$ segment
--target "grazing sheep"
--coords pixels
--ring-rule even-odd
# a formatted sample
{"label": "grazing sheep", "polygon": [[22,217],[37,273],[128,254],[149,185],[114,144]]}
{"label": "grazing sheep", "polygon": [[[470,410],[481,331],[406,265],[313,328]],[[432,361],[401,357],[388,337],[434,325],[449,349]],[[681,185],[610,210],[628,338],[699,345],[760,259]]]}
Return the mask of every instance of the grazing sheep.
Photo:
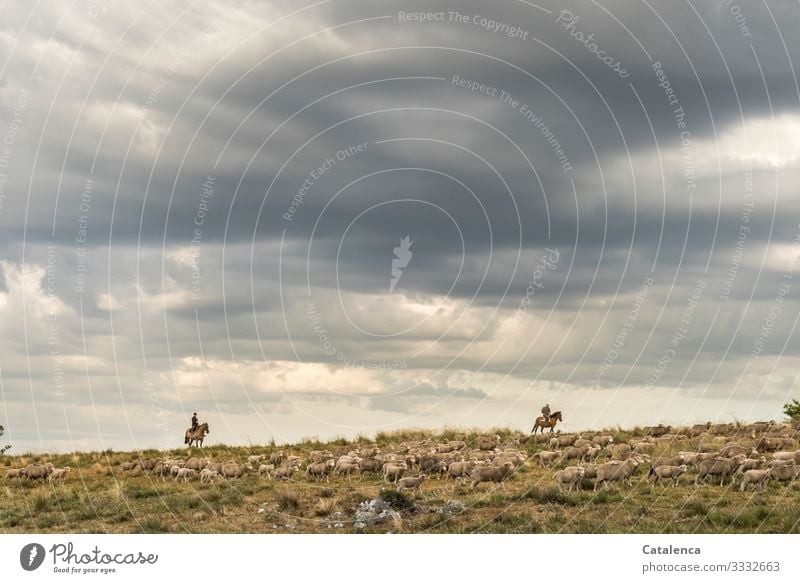
{"label": "grazing sheep", "polygon": [[446,480],[450,477],[459,478],[468,478],[476,466],[476,462],[471,460],[469,461],[458,461],[450,463],[447,469]]}
{"label": "grazing sheep", "polygon": [[329,476],[335,467],[336,463],[333,459],[328,459],[321,462],[313,462],[308,465],[306,469],[306,475],[310,478],[317,480],[321,480],[324,476],[326,482],[329,482]]}
{"label": "grazing sheep", "polygon": [[627,481],[631,486],[631,478],[640,463],[637,458],[632,457],[623,462],[619,461],[613,461],[606,463],[597,466],[597,477],[594,486],[594,491],[601,483],[605,488],[612,481]]}
{"label": "grazing sheep", "polygon": [[720,457],[730,458],[735,457],[739,455],[757,455],[755,448],[742,446],[738,445],[729,445],[721,449],[719,453]]}
{"label": "grazing sheep", "polygon": [[769,469],[769,479],[780,481],[785,481],[790,482],[796,479],[800,476],[800,467],[798,467],[794,464],[788,464],[786,465],[776,466]]}
{"label": "grazing sheep", "polygon": [[279,450],[279,451],[271,453],[269,456],[269,463],[275,465],[276,467],[282,464],[285,455],[283,450]]}
{"label": "grazing sheep", "polygon": [[656,437],[662,436],[671,432],[672,430],[672,426],[664,426],[662,423],[657,426],[644,427],[645,434],[649,436]]}
{"label": "grazing sheep", "polygon": [[581,438],[581,435],[571,434],[566,434],[564,435],[560,435],[554,438],[558,444],[556,447],[569,447],[574,445],[577,440]]}
{"label": "grazing sheep", "polygon": [[170,475],[174,477],[178,475],[178,473],[182,468],[179,464],[174,464],[170,466]]}
{"label": "grazing sheep", "polygon": [[756,449],[760,452],[775,452],[792,447],[794,441],[790,438],[778,437],[761,437],[756,445]]}
{"label": "grazing sheep", "polygon": [[661,466],[679,466],[685,464],[684,456],[679,454],[675,456],[665,456],[653,458],[651,464],[651,468]]}
{"label": "grazing sheep", "polygon": [[751,469],[744,472],[743,475],[740,487],[740,491],[744,492],[749,484],[755,484],[758,490],[763,490],[766,482],[770,477],[770,470]]}
{"label": "grazing sheep", "polygon": [[333,458],[334,457],[333,453],[327,450],[320,451],[316,450],[309,453],[309,459],[311,463],[321,463]]}
{"label": "grazing sheep", "polygon": [[379,473],[382,472],[383,464],[381,460],[374,458],[366,458],[359,461],[359,469],[362,474],[365,472]]}
{"label": "grazing sheep", "polygon": [[174,480],[176,481],[183,478],[184,484],[188,482],[189,478],[196,474],[197,471],[195,469],[187,468],[180,468],[177,474],[175,475]]}
{"label": "grazing sheep", "polygon": [[420,473],[418,477],[405,477],[400,479],[396,481],[397,487],[397,493],[404,489],[409,490],[419,490],[422,483],[425,479],[426,475]]}
{"label": "grazing sheep", "polygon": [[441,456],[425,456],[420,458],[418,463],[420,471],[429,474],[438,474],[438,478],[447,471],[447,464]]}
{"label": "grazing sheep", "polygon": [[651,467],[648,477],[655,476],[654,483],[658,483],[662,479],[671,479],[673,487],[677,487],[680,476],[688,470],[688,466],[684,464],[678,466],[666,465],[660,465],[655,467]]}
{"label": "grazing sheep", "polygon": [[581,447],[568,447],[564,449],[561,453],[561,461],[562,463],[572,459],[577,459],[582,462],[584,458],[588,452],[592,449],[589,445],[586,445]]}
{"label": "grazing sheep", "polygon": [[250,455],[247,457],[247,461],[248,465],[252,468],[254,464],[259,463],[259,465],[261,461],[265,461],[267,456],[264,454],[259,454],[257,455]]}
{"label": "grazing sheep", "polygon": [[773,460],[786,461],[791,460],[800,466],[800,450],[795,451],[782,451],[774,452],[772,455]]}
{"label": "grazing sheep", "polygon": [[768,463],[767,467],[769,468],[783,466],[791,465],[792,466],[796,465],[794,461],[795,460],[773,460]]}
{"label": "grazing sheep", "polygon": [[126,462],[122,463],[120,467],[122,472],[131,471],[135,470],[139,463],[135,461],[131,461],[133,462]]}
{"label": "grazing sheep", "polygon": [[596,460],[603,448],[597,445],[589,446],[589,449],[584,456],[584,461],[592,460]]}
{"label": "grazing sheep", "polygon": [[48,476],[47,479],[48,482],[52,483],[53,480],[64,481],[67,475],[71,469],[68,465],[64,468],[54,468]]}
{"label": "grazing sheep", "polygon": [[338,475],[347,476],[349,480],[352,475],[356,474],[360,474],[360,466],[358,462],[349,462],[345,463],[337,463],[334,469],[333,474]]}
{"label": "grazing sheep", "polygon": [[714,424],[709,428],[709,432],[714,435],[721,436],[727,435],[736,431],[737,427],[735,423],[725,423],[721,424]]}
{"label": "grazing sheep", "polygon": [[766,457],[762,456],[760,458],[754,459],[749,458],[745,460],[743,464],[739,467],[738,472],[742,473],[749,470],[753,470],[760,469],[766,461]]}
{"label": "grazing sheep", "polygon": [[29,464],[25,469],[25,477],[29,480],[33,480],[40,479],[45,480],[55,468],[51,462],[46,464]]}
{"label": "grazing sheep", "polygon": [[206,458],[201,458],[193,457],[186,461],[183,467],[194,469],[199,471],[207,467],[211,463],[210,459]]}
{"label": "grazing sheep", "polygon": [[501,487],[505,490],[504,479],[513,472],[513,464],[507,462],[501,467],[489,466],[479,467],[475,469],[471,475],[472,479],[471,488],[474,489],[482,482],[493,482],[500,483]]}
{"label": "grazing sheep", "polygon": [[26,468],[22,468],[18,469],[6,469],[6,478],[9,479],[17,478],[20,479],[26,476]]}
{"label": "grazing sheep", "polygon": [[207,481],[212,482],[219,478],[220,476],[218,471],[207,469],[209,468],[205,468],[200,471],[200,483]]}
{"label": "grazing sheep", "polygon": [[358,454],[360,458],[373,458],[379,454],[380,454],[380,448],[376,446],[365,446],[360,448]]}
{"label": "grazing sheep", "polygon": [[578,466],[571,466],[555,472],[554,477],[559,491],[563,491],[563,485],[568,483],[568,491],[572,491],[574,485],[576,490],[580,490],[580,484],[585,474],[585,468]]}
{"label": "grazing sheep", "polygon": [[273,464],[260,464],[258,468],[258,474],[259,478],[267,477],[272,481],[275,468]]}
{"label": "grazing sheep", "polygon": [[584,471],[583,479],[588,480],[597,478],[597,469],[598,465],[595,463],[591,463],[583,465]]}
{"label": "grazing sheep", "polygon": [[402,478],[408,466],[403,462],[402,464],[395,462],[390,462],[383,465],[383,474],[385,482],[397,482],[398,479]]}
{"label": "grazing sheep", "polygon": [[592,445],[592,441],[588,439],[580,438],[575,441],[572,445],[574,446],[572,447],[582,447],[586,445]]}
{"label": "grazing sheep", "polygon": [[542,451],[532,456],[538,459],[540,467],[544,467],[548,465],[554,461],[559,457],[560,453],[556,451]]}
{"label": "grazing sheep", "polygon": [[592,438],[592,444],[598,445],[602,447],[606,447],[611,444],[614,440],[613,436],[609,435],[600,435]]}
{"label": "grazing sheep", "polygon": [[162,481],[168,476],[170,472],[170,468],[164,463],[159,461],[153,466],[152,472],[155,476],[160,477]]}
{"label": "grazing sheep", "polygon": [[469,459],[475,461],[490,461],[494,456],[494,452],[478,451],[474,451],[469,453]]}
{"label": "grazing sheep", "polygon": [[724,481],[727,476],[733,476],[738,469],[747,459],[743,454],[732,458],[726,458],[716,457],[712,459],[703,460],[697,464],[698,471],[698,475],[695,481],[696,485],[705,480],[708,475],[720,476],[720,486],[724,485]]}
{"label": "grazing sheep", "polygon": [[499,435],[489,436],[484,436],[482,435],[477,437],[476,441],[476,445],[477,449],[484,451],[492,450],[499,446],[502,440]]}
{"label": "grazing sheep", "polygon": [[240,477],[244,475],[247,469],[245,465],[232,462],[224,463],[220,468],[219,473],[222,477],[227,478],[236,478]]}
{"label": "grazing sheep", "polygon": [[707,431],[711,427],[711,423],[709,422],[703,424],[696,424],[691,427],[688,433],[690,437],[696,437]]}
{"label": "grazing sheep", "polygon": [[144,458],[139,461],[140,466],[143,471],[151,471],[155,468],[156,464],[160,462],[161,460],[157,458]]}
{"label": "grazing sheep", "polygon": [[291,479],[291,477],[299,468],[298,466],[293,464],[291,465],[283,464],[275,469],[274,474],[274,478],[281,479]]}

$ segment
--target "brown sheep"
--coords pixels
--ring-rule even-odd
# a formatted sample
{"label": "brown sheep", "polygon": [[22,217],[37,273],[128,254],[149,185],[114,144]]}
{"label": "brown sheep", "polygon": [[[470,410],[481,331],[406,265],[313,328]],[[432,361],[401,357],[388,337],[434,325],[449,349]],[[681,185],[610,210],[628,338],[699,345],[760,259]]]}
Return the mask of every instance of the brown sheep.
{"label": "brown sheep", "polygon": [[411,490],[419,490],[422,483],[425,479],[426,475],[420,473],[418,477],[405,477],[397,480],[397,493],[404,489]]}
{"label": "brown sheep", "polygon": [[702,481],[704,482],[706,477],[710,475],[715,476],[720,476],[720,486],[722,486],[726,477],[729,476],[733,477],[738,468],[747,460],[743,454],[732,458],[724,458],[718,457],[701,461],[697,465],[698,471],[698,475],[695,481],[696,486]]}
{"label": "brown sheep", "polygon": [[497,467],[493,466],[489,466],[479,467],[474,470],[471,476],[472,477],[471,488],[474,489],[482,482],[493,482],[500,483],[501,487],[505,490],[504,480],[513,472],[513,464],[508,462],[502,466]]}

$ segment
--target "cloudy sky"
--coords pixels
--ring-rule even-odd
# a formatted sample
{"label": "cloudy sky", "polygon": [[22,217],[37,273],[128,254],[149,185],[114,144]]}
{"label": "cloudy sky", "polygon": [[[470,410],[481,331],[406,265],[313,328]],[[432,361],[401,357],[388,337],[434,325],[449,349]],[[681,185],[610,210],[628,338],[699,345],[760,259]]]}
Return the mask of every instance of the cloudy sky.
{"label": "cloudy sky", "polygon": [[683,1],[679,3],[478,1],[183,1],[143,4],[102,0],[60,5],[4,4],[0,23],[0,422],[16,452],[179,445],[193,410],[211,425],[210,441],[242,444],[364,434],[407,427],[510,426],[525,430],[544,402],[563,412],[565,429],[781,418],[781,404],[797,395],[800,222],[800,93],[795,67],[800,61],[800,11],[796,2]]}

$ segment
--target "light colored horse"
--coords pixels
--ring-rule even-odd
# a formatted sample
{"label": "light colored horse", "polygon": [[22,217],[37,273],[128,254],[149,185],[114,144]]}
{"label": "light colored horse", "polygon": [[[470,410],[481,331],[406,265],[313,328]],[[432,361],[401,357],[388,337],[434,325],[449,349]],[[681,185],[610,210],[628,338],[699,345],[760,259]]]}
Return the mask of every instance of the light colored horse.
{"label": "light colored horse", "polygon": [[535,434],[540,427],[543,434],[544,433],[544,429],[549,427],[551,434],[554,430],[554,428],[559,421],[563,422],[562,413],[558,411],[551,414],[547,421],[542,415],[536,418],[532,429],[532,433]]}
{"label": "light colored horse", "polygon": [[196,441],[199,447],[201,447],[204,439],[207,434],[210,433],[208,423],[203,423],[194,430],[190,428],[185,431],[185,442],[190,448]]}

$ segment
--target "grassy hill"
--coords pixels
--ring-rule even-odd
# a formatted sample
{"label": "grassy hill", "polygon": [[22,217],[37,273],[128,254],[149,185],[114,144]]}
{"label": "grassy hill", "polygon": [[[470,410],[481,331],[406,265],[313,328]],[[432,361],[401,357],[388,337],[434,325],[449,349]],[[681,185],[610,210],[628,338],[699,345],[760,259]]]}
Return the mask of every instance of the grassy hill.
{"label": "grassy hill", "polygon": [[[0,528],[7,533],[255,533],[284,532],[507,533],[800,533],[800,483],[770,483],[764,492],[740,492],[737,486],[693,485],[695,472],[684,475],[677,489],[649,483],[646,465],[634,476],[633,486],[617,485],[594,493],[587,481],[582,492],[562,493],[555,488],[553,474],[557,467],[542,468],[528,459],[505,483],[505,490],[494,484],[481,484],[475,491],[466,483],[434,478],[427,480],[418,493],[400,495],[377,475],[350,478],[331,478],[330,483],[309,481],[301,469],[291,481],[270,481],[250,472],[241,478],[210,484],[195,479],[187,483],[159,479],[140,470],[122,473],[119,464],[143,457],[189,457],[186,448],[165,451],[119,452],[111,451],[53,455],[0,456],[3,468],[23,467],[30,462],[48,462],[73,469],[63,484],[2,478]],[[290,446],[212,447],[191,450],[193,455],[244,462],[248,455],[280,450],[303,457],[304,465],[310,450],[329,449],[337,455],[371,442],[363,439],[353,442],[338,440],[324,443],[308,440]],[[378,435],[372,442],[386,452],[404,441],[463,439],[471,447],[480,433],[476,431],[447,429],[439,433],[412,430]],[[353,524],[359,503],[383,497],[397,513],[384,523],[358,528]],[[691,449],[697,444],[688,437],[656,446],[655,456]],[[636,427],[630,431],[606,430],[619,442],[636,440],[644,434]],[[493,429],[483,434],[499,434],[504,444],[527,436],[508,429]],[[529,440],[516,446],[530,455],[548,447]],[[731,437],[729,442],[750,443],[750,436]],[[416,468],[406,475],[417,475]]]}

